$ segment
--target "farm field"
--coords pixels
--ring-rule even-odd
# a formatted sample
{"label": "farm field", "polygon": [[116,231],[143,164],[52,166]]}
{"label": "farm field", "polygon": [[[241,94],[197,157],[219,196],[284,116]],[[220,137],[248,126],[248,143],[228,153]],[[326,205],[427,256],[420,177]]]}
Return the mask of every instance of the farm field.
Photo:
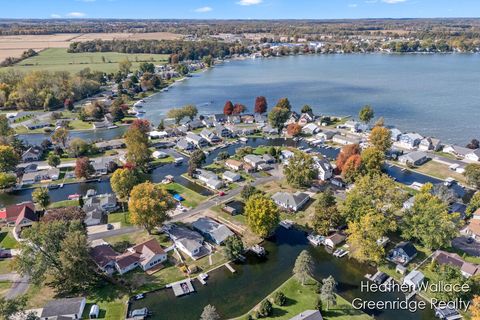
{"label": "farm field", "polygon": [[136,69],[141,62],[152,62],[156,64],[167,63],[168,56],[159,54],[127,54],[111,52],[79,53],[68,53],[66,48],[50,48],[40,52],[39,55],[26,59],[11,67],[0,68],[0,71],[5,70],[12,69],[25,72],[40,70],[57,71],[67,71],[75,73],[87,67],[94,71],[100,71],[110,73],[118,71],[118,62],[127,58],[132,62],[132,69]]}
{"label": "farm field", "polygon": [[25,50],[32,49],[38,51],[49,48],[68,48],[70,43],[78,41],[88,41],[97,39],[108,40],[118,39],[119,40],[138,40],[142,39],[149,40],[153,39],[162,40],[171,40],[180,39],[182,35],[166,32],[154,32],[152,33],[86,33],[88,34],[76,33],[55,34],[47,35],[22,35],[0,36],[0,61],[2,61],[8,57],[19,57]]}

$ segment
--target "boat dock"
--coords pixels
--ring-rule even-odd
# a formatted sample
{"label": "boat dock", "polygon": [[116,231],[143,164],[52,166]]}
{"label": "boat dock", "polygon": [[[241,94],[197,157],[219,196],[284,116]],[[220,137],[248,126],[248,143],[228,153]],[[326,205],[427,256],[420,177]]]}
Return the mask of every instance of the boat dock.
{"label": "boat dock", "polygon": [[237,272],[236,271],[228,262],[224,265],[228,268],[226,269],[228,269],[233,273]]}
{"label": "boat dock", "polygon": [[191,282],[191,279],[187,279],[172,283],[166,286],[167,288],[171,287],[173,290],[176,297],[185,295],[194,292],[195,290]]}
{"label": "boat dock", "polygon": [[259,256],[264,256],[266,254],[265,250],[262,246],[258,245],[255,245],[248,249],[253,252]]}
{"label": "boat dock", "polygon": [[207,284],[206,279],[208,278],[208,274],[204,273],[200,273],[202,274],[199,274],[197,278],[202,285],[206,285]]}
{"label": "boat dock", "polygon": [[279,224],[286,229],[290,229],[294,223],[293,221],[289,220],[282,220]]}

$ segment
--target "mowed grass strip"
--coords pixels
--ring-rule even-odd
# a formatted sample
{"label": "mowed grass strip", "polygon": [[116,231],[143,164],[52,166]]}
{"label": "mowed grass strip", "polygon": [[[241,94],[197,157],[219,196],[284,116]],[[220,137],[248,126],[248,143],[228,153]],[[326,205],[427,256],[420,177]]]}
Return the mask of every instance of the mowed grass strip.
{"label": "mowed grass strip", "polygon": [[26,59],[11,67],[0,68],[0,72],[10,69],[26,72],[38,70],[59,71],[67,71],[75,73],[87,67],[94,71],[100,71],[108,73],[112,73],[118,71],[118,62],[127,59],[132,62],[132,69],[137,69],[140,63],[145,62],[151,62],[155,64],[165,64],[168,60],[168,55],[158,54],[128,54],[112,52],[76,53],[68,53],[66,48],[50,48],[42,51],[36,56]]}

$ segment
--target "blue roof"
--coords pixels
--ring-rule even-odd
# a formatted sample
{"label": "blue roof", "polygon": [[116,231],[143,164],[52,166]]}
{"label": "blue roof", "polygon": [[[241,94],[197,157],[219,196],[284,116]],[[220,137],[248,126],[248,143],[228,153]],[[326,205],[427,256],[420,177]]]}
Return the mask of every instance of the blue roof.
{"label": "blue roof", "polygon": [[184,199],[180,194],[176,194],[172,196],[174,197],[173,198],[178,201],[183,201]]}

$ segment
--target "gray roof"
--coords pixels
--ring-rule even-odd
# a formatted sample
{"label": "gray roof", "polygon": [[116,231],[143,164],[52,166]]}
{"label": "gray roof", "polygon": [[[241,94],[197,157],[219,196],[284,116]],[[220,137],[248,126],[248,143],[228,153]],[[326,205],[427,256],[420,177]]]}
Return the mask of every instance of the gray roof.
{"label": "gray roof", "polygon": [[179,148],[184,149],[184,150],[191,149],[193,146],[190,142],[185,139],[179,139],[177,142],[176,146]]}
{"label": "gray roof", "polygon": [[79,297],[77,298],[73,298],[57,299],[49,301],[43,309],[41,314],[41,318],[76,314],[83,311],[81,308],[84,304],[85,298],[83,297]]}
{"label": "gray roof", "polygon": [[240,175],[231,171],[225,171],[223,174],[223,176],[231,179],[239,178],[240,176]]}
{"label": "gray roof", "polygon": [[425,152],[419,151],[414,151],[400,157],[400,159],[405,159],[410,162],[414,163],[428,156],[427,155]]}
{"label": "gray roof", "polygon": [[220,243],[224,241],[230,236],[234,235],[233,232],[224,225],[217,222],[209,218],[203,217],[192,223],[192,226],[196,229],[205,234],[208,234],[215,242]]}
{"label": "gray roof", "polygon": [[284,204],[288,206],[292,206],[297,207],[301,204],[307,199],[310,198],[308,194],[302,192],[298,192],[294,194],[286,192],[276,192],[272,197],[273,200],[278,203]]}
{"label": "gray roof", "polygon": [[322,316],[319,310],[305,310],[299,314],[289,319],[292,320],[323,320]]}
{"label": "gray roof", "polygon": [[174,241],[176,241],[182,239],[188,239],[193,240],[199,242],[203,242],[203,237],[197,232],[182,226],[179,226],[175,224],[168,224],[170,225],[166,226],[166,231]]}

